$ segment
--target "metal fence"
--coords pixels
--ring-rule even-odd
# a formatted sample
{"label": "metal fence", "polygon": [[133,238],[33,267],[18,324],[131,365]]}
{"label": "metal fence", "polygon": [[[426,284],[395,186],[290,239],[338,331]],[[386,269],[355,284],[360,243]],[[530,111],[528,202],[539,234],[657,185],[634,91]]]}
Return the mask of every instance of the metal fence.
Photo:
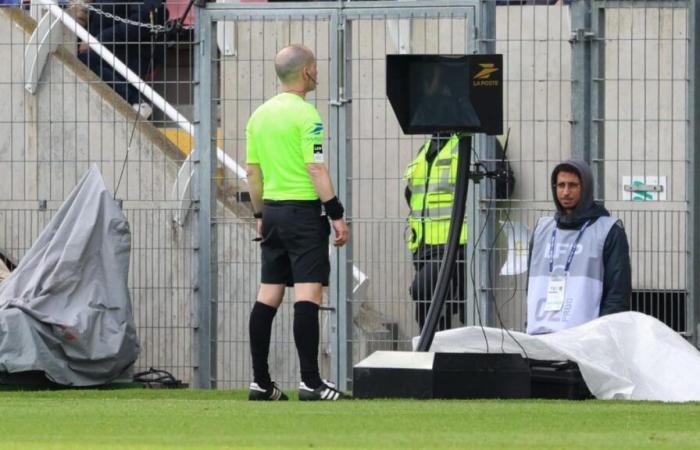
{"label": "metal fence", "polygon": [[[189,208],[190,194],[184,194],[184,204],[178,195],[178,170],[185,160],[190,138],[176,131],[178,126],[156,109],[149,120],[139,116],[130,104],[81,62],[75,28],[61,25],[46,28],[51,16],[43,10],[35,12],[17,7],[1,7],[0,12],[0,54],[4,62],[0,71],[0,230],[0,245],[7,256],[17,261],[22,258],[57,209],[89,167],[95,165],[100,169],[106,185],[120,201],[131,226],[132,240],[129,286],[142,353],[134,369],[138,371],[153,367],[164,369],[187,381],[192,380],[192,322],[191,318],[195,240],[191,223],[181,226],[172,220]],[[193,31],[170,35],[163,43],[163,59],[148,71],[149,85],[164,95],[188,117],[192,117],[191,57],[193,45]],[[68,8],[62,11],[67,16],[77,12]],[[104,21],[104,16],[96,15],[91,20]],[[46,63],[42,67],[42,55],[46,55]],[[32,80],[32,69],[38,75]]]}
{"label": "metal fence", "polygon": [[[634,274],[632,308],[654,315],[689,337],[695,320],[688,286],[689,220],[687,191],[693,187],[688,177],[688,101],[690,81],[687,68],[693,23],[688,15],[690,2],[612,2],[584,1],[547,3],[467,2],[350,2],[341,7],[326,5],[215,5],[206,10],[227,36],[227,51],[220,53],[222,122],[225,138],[235,144],[237,159],[244,158],[243,129],[248,113],[278,90],[271,61],[277,49],[289,42],[301,42],[319,54],[320,89],[309,99],[317,105],[330,129],[329,144],[331,165],[348,208],[354,241],[335,258],[337,278],[330,291],[330,310],[325,317],[327,346],[339,353],[327,355],[327,374],[345,383],[350,365],[377,349],[408,349],[418,331],[408,290],[414,271],[404,242],[407,208],[403,196],[402,172],[425,140],[425,136],[403,136],[386,99],[384,73],[387,53],[465,53],[495,51],[505,56],[505,128],[509,131],[506,157],[516,176],[515,190],[509,199],[497,198],[498,187],[487,178],[470,187],[469,218],[467,325],[480,323],[520,330],[524,329],[527,240],[537,218],[554,212],[549,174],[557,163],[572,156],[590,160],[596,176],[596,196],[625,223],[629,236]],[[288,313],[283,309],[274,358],[287,386],[296,379]],[[475,149],[478,160],[491,166],[500,160],[488,139],[479,139]],[[248,364],[244,353],[219,364],[227,373],[219,378],[239,386],[246,378],[229,377],[226,365],[237,368]],[[217,221],[221,233],[246,226],[235,221]],[[352,274],[359,269],[368,279],[356,290]],[[230,308],[231,295],[220,290],[220,307]],[[245,313],[226,327],[245,329]],[[249,270],[241,259],[225,263]],[[253,290],[257,279],[249,278],[246,293]],[[251,298],[242,298],[240,308],[247,309]],[[234,344],[245,349],[245,334]]]}
{"label": "metal fence", "polygon": [[[56,45],[32,95],[25,90],[35,26],[23,10],[0,9],[0,54],[7,63],[0,68],[0,121],[0,247],[19,260],[84,171],[95,163],[122,203],[132,228],[131,295],[143,350],[136,369],[158,366],[199,387],[241,388],[251,380],[247,319],[259,283],[259,259],[245,182],[235,170],[245,161],[245,124],[252,110],[279,91],[272,61],[278,49],[290,43],[303,43],[316,53],[319,69],[319,88],[306,98],[318,107],[328,131],[325,150],[339,195],[346,205],[353,238],[346,248],[332,251],[332,279],[322,315],[321,375],[349,388],[352,364],[378,349],[409,349],[418,330],[408,289],[413,276],[412,258],[405,245],[407,208],[402,174],[427,137],[403,135],[385,95],[385,55],[399,53],[502,53],[504,57],[504,119],[509,138],[505,156],[514,173],[516,187],[509,198],[498,197],[499,185],[486,178],[469,184],[466,323],[524,329],[527,241],[537,218],[554,212],[548,174],[557,163],[574,155],[591,161],[596,178],[596,197],[626,224],[633,266],[633,308],[652,314],[688,337],[696,326],[694,229],[695,111],[694,43],[696,7],[690,0],[640,1],[505,2],[493,0],[209,4],[196,10],[196,33],[189,31],[168,37],[164,62],[147,82],[195,126],[194,138],[158,107],[149,121],[138,119],[130,105],[76,59],[76,37],[69,30],[48,39]],[[286,301],[275,319],[270,367],[284,389],[296,386],[298,370],[291,323],[291,301]],[[490,167],[502,161],[494,137],[475,139],[475,158]]]}
{"label": "metal fence", "polygon": [[591,136],[589,147],[598,177],[598,195],[606,200],[606,206],[624,219],[630,236],[633,274],[633,288],[632,307],[654,315],[688,337],[693,332],[694,318],[686,313],[693,309],[687,294],[690,288],[688,278],[694,276],[687,266],[690,240],[688,198],[694,187],[694,180],[688,177],[690,154],[688,121],[690,96],[689,59],[691,22],[689,15],[690,2],[603,2],[593,2],[590,16],[595,42],[591,50]]}

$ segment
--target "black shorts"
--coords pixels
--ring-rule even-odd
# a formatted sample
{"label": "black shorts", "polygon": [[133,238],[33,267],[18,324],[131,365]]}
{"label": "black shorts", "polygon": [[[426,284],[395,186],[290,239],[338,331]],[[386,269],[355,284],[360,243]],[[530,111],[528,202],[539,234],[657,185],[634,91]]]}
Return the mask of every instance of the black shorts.
{"label": "black shorts", "polygon": [[296,283],[320,283],[324,286],[328,285],[330,272],[329,245],[330,225],[327,217],[321,215],[321,201],[273,201],[265,200],[263,212],[263,238],[261,242],[262,257],[261,282],[267,284],[284,284],[291,287]]}

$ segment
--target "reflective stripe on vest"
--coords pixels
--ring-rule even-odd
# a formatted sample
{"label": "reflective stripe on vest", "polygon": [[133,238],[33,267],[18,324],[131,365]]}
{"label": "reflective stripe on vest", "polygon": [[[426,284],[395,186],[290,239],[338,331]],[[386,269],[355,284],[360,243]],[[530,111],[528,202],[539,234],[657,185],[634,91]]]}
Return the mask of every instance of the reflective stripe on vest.
{"label": "reflective stripe on vest", "polygon": [[[442,181],[434,185],[430,188],[437,191],[450,191],[454,189],[454,183],[450,183],[449,181],[443,182]],[[426,188],[425,184],[417,184],[413,186],[412,185],[411,190],[412,194],[422,194],[426,192]]]}
{"label": "reflective stripe on vest", "polygon": [[420,211],[411,211],[410,213],[411,217],[418,218],[424,217],[425,218],[451,218],[452,206],[448,207],[435,207],[427,208],[425,214]]}
{"label": "reflective stripe on vest", "polygon": [[566,281],[565,299],[562,308],[558,311],[545,311],[546,296],[550,273],[550,253],[554,258],[554,272],[563,271],[572,246],[579,233],[579,229],[566,230],[561,228],[557,229],[555,248],[550,252],[551,238],[556,222],[552,216],[539,219],[533,235],[533,245],[529,270],[527,301],[527,333],[532,334],[551,333],[583,324],[598,317],[603,290],[604,270],[602,258],[604,244],[610,230],[619,220],[608,216],[599,218],[587,227],[577,246]]}
{"label": "reflective stripe on vest", "polygon": [[[410,163],[405,172],[404,177],[411,191],[410,209],[408,221],[412,232],[408,242],[408,250],[415,251],[423,243],[433,245],[445,245],[449,232],[449,224],[453,203],[457,166],[458,144],[459,138],[454,134],[437,154],[432,164],[426,162],[426,156],[431,144],[430,140],[426,142],[415,159]],[[460,242],[465,244],[467,237],[467,228],[464,224],[460,238]]]}

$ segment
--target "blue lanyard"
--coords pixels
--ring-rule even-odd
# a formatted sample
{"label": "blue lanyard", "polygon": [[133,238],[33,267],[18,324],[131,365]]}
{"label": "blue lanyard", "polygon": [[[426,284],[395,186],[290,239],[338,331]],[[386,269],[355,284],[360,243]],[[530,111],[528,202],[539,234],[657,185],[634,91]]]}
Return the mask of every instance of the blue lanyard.
{"label": "blue lanyard", "polygon": [[[590,219],[582,226],[576,239],[572,246],[566,262],[564,272],[568,273],[575,254],[576,252],[577,246],[584,232],[590,223]],[[556,235],[557,229],[556,223],[551,237],[549,257],[550,261],[549,265],[549,269],[550,275],[553,271],[554,263],[554,250],[556,242]]]}

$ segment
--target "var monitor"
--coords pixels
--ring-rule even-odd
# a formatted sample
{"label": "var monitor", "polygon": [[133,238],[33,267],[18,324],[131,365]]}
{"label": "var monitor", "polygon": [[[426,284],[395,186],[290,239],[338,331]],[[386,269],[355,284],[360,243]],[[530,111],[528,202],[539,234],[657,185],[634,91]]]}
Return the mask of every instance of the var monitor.
{"label": "var monitor", "polygon": [[428,134],[436,132],[461,132],[484,133],[491,135],[498,135],[502,133],[503,123],[502,101],[503,77],[502,55],[494,54],[472,55],[387,55],[386,86],[388,97],[402,129],[405,134]]}

